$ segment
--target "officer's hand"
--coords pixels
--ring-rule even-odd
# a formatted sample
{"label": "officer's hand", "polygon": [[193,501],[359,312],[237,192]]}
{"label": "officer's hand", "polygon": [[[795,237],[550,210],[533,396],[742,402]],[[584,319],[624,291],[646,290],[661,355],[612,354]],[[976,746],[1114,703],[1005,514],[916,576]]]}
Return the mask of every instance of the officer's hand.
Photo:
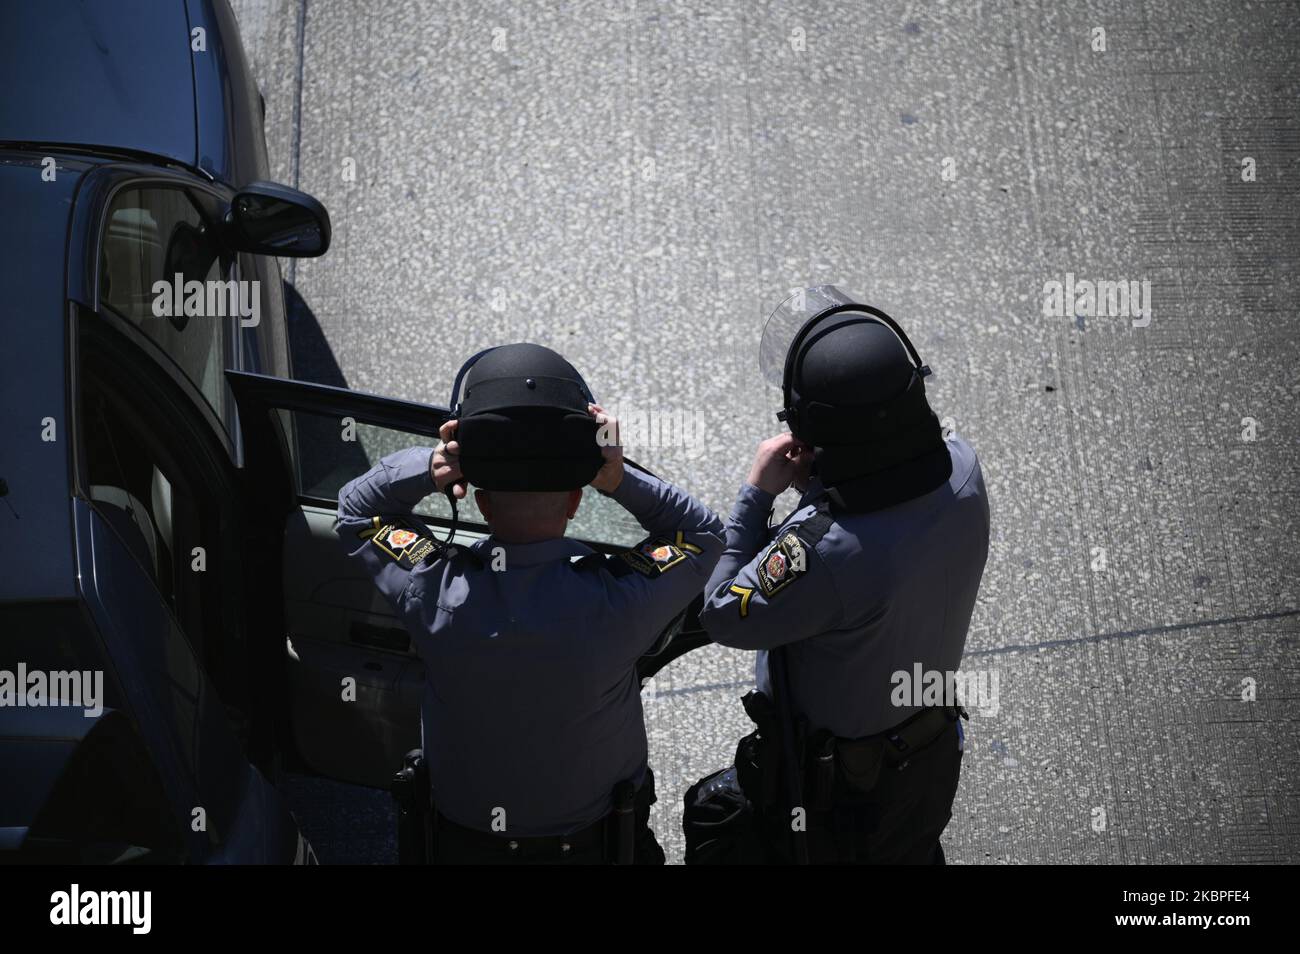
{"label": "officer's hand", "polygon": [[748,477],[748,483],[774,496],[778,495],[788,488],[799,474],[811,466],[812,450],[801,443],[791,434],[785,433],[764,441],[760,444]]}
{"label": "officer's hand", "polygon": [[607,413],[599,405],[589,404],[588,409],[600,427],[597,432],[597,440],[600,445],[604,463],[590,483],[594,489],[607,493],[613,493],[621,483],[624,471],[623,456],[619,435],[617,419]]}
{"label": "officer's hand", "polygon": [[801,452],[796,460],[795,472],[792,481],[792,486],[801,494],[806,491],[811,479],[811,472],[815,454],[805,448],[804,452]]}
{"label": "officer's hand", "polygon": [[431,457],[430,471],[438,490],[443,492],[450,485],[455,499],[464,499],[467,494],[467,482],[461,471],[459,461],[459,443],[453,439],[458,422],[450,419],[439,428],[440,441]]}

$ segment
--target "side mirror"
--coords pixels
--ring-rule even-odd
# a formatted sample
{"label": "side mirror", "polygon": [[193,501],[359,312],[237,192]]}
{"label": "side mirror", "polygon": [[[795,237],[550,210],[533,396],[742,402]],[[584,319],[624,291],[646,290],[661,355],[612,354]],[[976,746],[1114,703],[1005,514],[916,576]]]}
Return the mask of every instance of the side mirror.
{"label": "side mirror", "polygon": [[246,186],[235,195],[226,218],[231,245],[240,251],[285,257],[317,257],[328,251],[331,235],[329,215],[324,206],[312,196],[287,186],[268,182],[255,182]]}

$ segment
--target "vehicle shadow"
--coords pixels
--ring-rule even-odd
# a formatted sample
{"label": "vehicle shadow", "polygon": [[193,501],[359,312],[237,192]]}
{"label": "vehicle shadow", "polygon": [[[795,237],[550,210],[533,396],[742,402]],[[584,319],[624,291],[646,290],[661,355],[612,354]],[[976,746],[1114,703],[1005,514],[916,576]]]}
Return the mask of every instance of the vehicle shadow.
{"label": "vehicle shadow", "polygon": [[[372,463],[360,441],[348,434],[346,420],[295,412],[301,487],[305,495],[332,499],[346,481],[367,471]],[[285,281],[284,288],[287,327],[293,374],[296,380],[344,388],[350,386],[312,310],[292,285]]]}
{"label": "vehicle shadow", "polygon": [[347,388],[348,384],[315,315],[293,285],[284,280],[283,287],[290,354],[294,377],[296,380]]}

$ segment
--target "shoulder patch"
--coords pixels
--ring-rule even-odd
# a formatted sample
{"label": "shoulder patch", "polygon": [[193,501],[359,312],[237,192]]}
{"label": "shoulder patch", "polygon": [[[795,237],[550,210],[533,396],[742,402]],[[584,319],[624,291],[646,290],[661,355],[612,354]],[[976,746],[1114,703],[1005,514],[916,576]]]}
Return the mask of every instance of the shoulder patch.
{"label": "shoulder patch", "polygon": [[808,570],[806,546],[794,529],[783,532],[760,557],[757,568],[757,575],[760,586],[765,596],[771,597],[791,584]]}
{"label": "shoulder patch", "polygon": [[358,533],[358,537],[365,539],[393,561],[411,570],[431,555],[441,552],[442,544],[428,536],[426,530],[413,522],[395,522],[383,523],[379,517],[373,517],[371,526],[363,529]]}
{"label": "shoulder patch", "polygon": [[681,546],[663,537],[653,537],[620,554],[619,558],[643,575],[653,577],[661,575],[682,562],[687,558],[687,551]]}

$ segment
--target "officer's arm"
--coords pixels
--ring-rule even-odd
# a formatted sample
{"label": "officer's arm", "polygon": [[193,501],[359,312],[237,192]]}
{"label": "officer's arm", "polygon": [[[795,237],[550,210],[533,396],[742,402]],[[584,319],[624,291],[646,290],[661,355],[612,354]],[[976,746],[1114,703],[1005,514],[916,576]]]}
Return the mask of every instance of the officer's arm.
{"label": "officer's arm", "polygon": [[384,596],[398,609],[411,572],[437,545],[428,538],[423,525],[408,518],[417,503],[436,490],[430,468],[432,449],[416,447],[390,454],[369,471],[345,485],[339,492],[337,529],[340,538],[352,558],[360,560]]}
{"label": "officer's arm", "polygon": [[665,625],[693,599],[717,562],[723,547],[723,524],[710,509],[680,489],[632,467],[626,467],[618,487],[610,495],[634,516],[649,535],[640,545],[612,560],[622,565],[616,576],[617,592],[614,596],[624,611],[634,609],[640,614],[634,621],[648,636],[648,645]]}
{"label": "officer's arm", "polygon": [[820,541],[811,543],[800,536],[798,525],[788,525],[771,537],[766,526],[774,497],[747,483],[739,494],[726,528],[726,547],[706,586],[701,623],[712,639],[719,644],[744,649],[768,649],[840,627],[843,619],[842,603],[831,573],[818,548]]}

